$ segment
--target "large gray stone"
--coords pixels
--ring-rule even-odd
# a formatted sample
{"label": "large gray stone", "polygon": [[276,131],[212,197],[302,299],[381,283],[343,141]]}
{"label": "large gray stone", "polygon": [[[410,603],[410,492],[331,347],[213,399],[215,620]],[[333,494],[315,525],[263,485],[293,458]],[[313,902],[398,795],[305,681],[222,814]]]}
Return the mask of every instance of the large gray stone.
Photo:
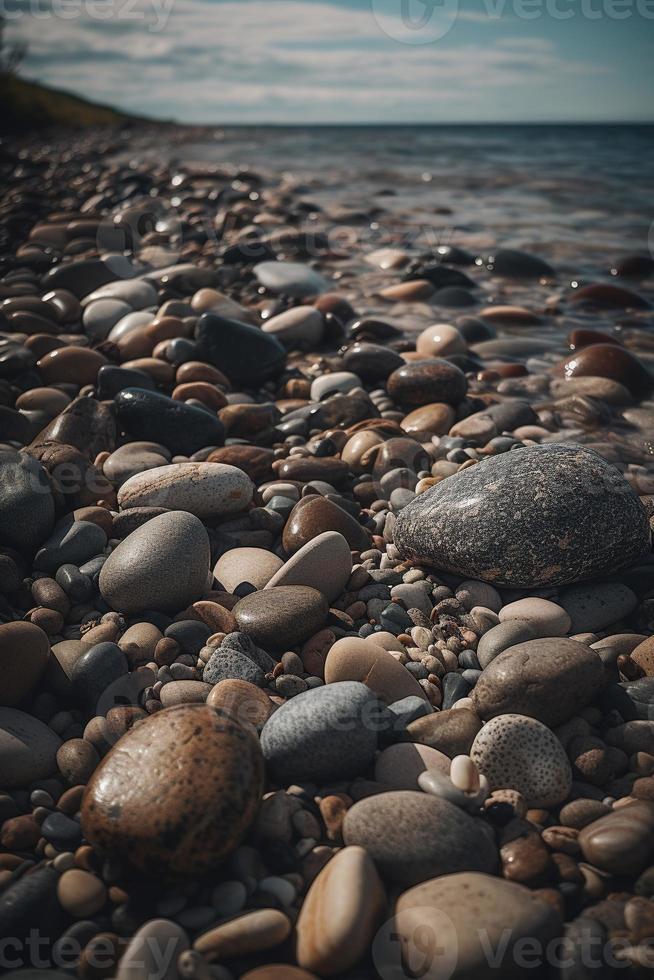
{"label": "large gray stone", "polygon": [[261,746],[269,773],[274,780],[284,785],[306,781],[319,783],[336,779],[348,779],[364,772],[372,762],[377,745],[377,734],[382,726],[383,710],[375,694],[363,684],[355,681],[344,681],[309,690],[282,705],[265,724],[261,737]]}
{"label": "large gray stone", "polygon": [[395,543],[403,556],[460,575],[499,585],[521,587],[565,584],[610,574],[640,559],[651,546],[648,517],[635,492],[619,472],[594,451],[578,446],[551,444],[525,448],[492,457],[450,477],[417,497],[398,514],[394,535]]}
{"label": "large gray stone", "polygon": [[199,518],[185,512],[169,512],[155,517],[136,530],[117,546],[103,566],[99,578],[100,593],[111,608],[120,612],[135,613],[150,610],[177,612],[200,598],[206,589],[210,560],[210,547],[207,533]]}
{"label": "large gray stone", "polygon": [[404,790],[378,794],[361,800],[348,810],[343,825],[343,837],[346,844],[363,846],[373,859],[383,879],[409,886],[428,879],[465,870],[494,873],[498,864],[498,855],[493,833],[489,825],[469,815],[449,801],[426,793]]}

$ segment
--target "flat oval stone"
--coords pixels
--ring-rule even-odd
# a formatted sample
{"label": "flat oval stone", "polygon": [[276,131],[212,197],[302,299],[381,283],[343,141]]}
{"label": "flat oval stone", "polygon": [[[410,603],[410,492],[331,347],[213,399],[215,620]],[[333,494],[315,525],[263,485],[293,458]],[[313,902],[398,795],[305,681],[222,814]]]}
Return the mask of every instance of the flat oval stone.
{"label": "flat oval stone", "polygon": [[134,531],[117,546],[102,567],[99,578],[100,593],[111,608],[120,612],[137,613],[146,610],[179,611],[200,598],[205,590],[209,571],[210,549],[207,533],[199,518],[184,512],[171,512],[156,516]]}
{"label": "flat oval stone", "polygon": [[265,585],[266,590],[282,586],[302,585],[316,589],[330,602],[342,593],[349,579],[352,569],[352,559],[349,545],[343,535],[336,531],[325,531],[306,543],[279,568]]}
{"label": "flat oval stone", "polygon": [[[284,566],[283,560],[273,553],[261,548],[255,548],[243,547],[230,549],[220,557],[213,570],[214,577],[228,592],[233,593],[240,584],[247,583],[259,590],[264,588]],[[300,584],[312,585],[308,582],[298,582],[284,581],[279,585]]]}
{"label": "flat oval stone", "polygon": [[558,373],[569,379],[590,376],[606,378],[622,384],[637,399],[648,397],[654,388],[654,377],[640,360],[626,348],[612,344],[595,344],[576,351],[562,362],[557,369]]}
{"label": "flat oval stone", "polygon": [[[127,731],[100,763],[85,790],[81,811],[83,834],[101,853],[127,855],[138,868],[150,872],[168,871],[177,874],[199,874],[213,867],[238,845],[254,819],[263,789],[263,760],[256,740],[233,720],[204,705],[182,705],[157,712]],[[139,779],[129,777],[137,769]]]}
{"label": "flat oval stone", "polygon": [[285,311],[265,321],[262,326],[263,331],[274,336],[288,349],[312,349],[319,344],[322,338],[324,329],[324,322],[322,314],[314,306],[298,306]]}
{"label": "flat oval stone", "polygon": [[549,264],[537,256],[518,250],[501,248],[493,255],[488,258],[489,267],[494,274],[498,276],[513,278],[533,278],[550,277],[554,275],[554,270]]}
{"label": "flat oval stone", "polygon": [[411,362],[397,369],[388,377],[387,386],[388,393],[395,401],[405,406],[421,406],[435,402],[441,402],[455,406],[461,402],[466,394],[468,385],[464,373],[457,367],[448,361],[437,358],[431,358]]}
{"label": "flat oval stone", "polygon": [[404,362],[398,353],[380,344],[365,342],[356,342],[346,349],[342,357],[343,367],[365,381],[369,382],[386,380],[392,372],[403,366]]}
{"label": "flat oval stone", "polygon": [[536,719],[516,714],[504,714],[491,719],[477,735],[469,753],[481,773],[488,778],[491,789],[514,789],[521,793],[530,807],[551,807],[563,802],[569,794],[572,781],[571,767],[562,744],[551,730]]}
{"label": "flat oval stone", "polygon": [[341,487],[349,483],[349,468],[345,462],[334,457],[309,457],[305,458],[297,456],[284,461],[278,471],[278,475],[281,480],[297,481],[302,483],[316,480],[323,481],[337,487]]}
{"label": "flat oval stone", "polygon": [[302,642],[322,627],[327,617],[328,603],[324,596],[314,588],[298,585],[277,587],[251,594],[240,600],[232,610],[240,630],[265,649],[285,649]]}
{"label": "flat oval stone", "polygon": [[515,620],[527,621],[534,631],[534,635],[547,637],[564,636],[571,631],[571,619],[567,612],[559,605],[549,600],[538,597],[529,597],[506,604],[500,611],[499,615],[500,623]]}
{"label": "flat oval stone", "polygon": [[407,728],[407,735],[411,741],[429,746],[453,759],[458,755],[467,755],[482,724],[477,714],[468,708],[457,708],[432,713],[411,722]]}
{"label": "flat oval stone", "polygon": [[224,441],[224,427],[217,417],[204,409],[199,409],[168,397],[160,393],[137,388],[128,388],[119,392],[114,400],[118,422],[132,439],[159,442],[168,448],[173,455],[187,455],[209,446],[220,446]]}
{"label": "flat oval stone", "polygon": [[2,789],[22,788],[28,786],[31,782],[49,777],[57,772],[56,756],[61,741],[54,731],[36,718],[24,712],[11,707],[0,707],[0,768]]}
{"label": "flat oval stone", "polygon": [[456,328],[448,324],[440,323],[428,327],[420,333],[416,341],[416,352],[423,357],[445,357],[452,354],[466,354],[468,349],[466,341]]}
{"label": "flat oval stone", "polygon": [[286,350],[276,337],[257,327],[211,313],[203,313],[196,324],[195,341],[201,358],[224,373],[234,385],[256,386],[277,374],[283,369],[286,358]]}
{"label": "flat oval stone", "polygon": [[202,518],[226,515],[244,510],[251,501],[254,490],[253,482],[242,470],[224,464],[209,462],[189,462],[166,465],[134,475],[123,484],[118,493],[118,505],[124,509],[134,507],[164,507],[169,510],[183,510]]}
{"label": "flat oval stone", "polygon": [[264,725],[261,737],[261,745],[267,769],[275,781],[284,786],[305,781],[321,783],[334,779],[347,779],[363,773],[372,762],[377,745],[377,732],[382,723],[382,709],[375,694],[364,685],[356,682],[342,682],[312,689],[298,695],[281,705]]}
{"label": "flat oval stone", "polygon": [[409,886],[428,879],[465,870],[472,870],[492,873],[497,869],[498,857],[494,836],[489,826],[477,818],[472,817],[450,802],[426,793],[409,791],[393,791],[367,797],[354,804],[347,812],[343,824],[343,839],[347,845],[358,845],[364,848],[373,860],[383,880]]}
{"label": "flat oval stone", "polygon": [[235,444],[226,446],[213,450],[207,458],[207,462],[217,462],[232,465],[244,471],[252,479],[255,484],[259,484],[273,477],[271,465],[275,457],[271,449],[248,445]]}
{"label": "flat oval stone", "polygon": [[508,713],[523,715],[535,718],[553,728],[567,721],[595,699],[605,682],[603,663],[598,654],[585,644],[566,638],[542,638],[527,641],[508,648],[494,659],[482,672],[472,694],[472,699],[479,716],[485,720]]}
{"label": "flat oval stone", "polygon": [[[560,936],[562,928],[561,915],[553,905],[525,886],[490,875],[467,871],[427,881],[404,892],[397,900],[392,939],[401,946],[393,948],[391,965],[403,970],[399,959],[403,955],[405,963],[427,963],[421,974],[424,980],[489,980],[493,977],[523,976],[530,971],[522,969],[524,951],[529,948],[529,967],[538,964],[538,950],[543,951],[543,962],[548,944]],[[489,960],[491,949],[496,954]]]}
{"label": "flat oval stone", "polygon": [[291,931],[291,923],[287,915],[275,908],[263,908],[249,911],[223,922],[197,937],[194,942],[194,949],[210,958],[226,958],[243,956],[276,947],[287,939]]}
{"label": "flat oval stone", "polygon": [[25,454],[12,451],[0,451],[0,543],[32,554],[52,531],[55,515],[55,505],[49,481],[45,470],[38,461]]}
{"label": "flat oval stone", "polygon": [[386,910],[386,897],[385,890],[373,863],[363,848],[355,846],[344,848],[335,854],[314,880],[303,901],[296,927],[296,957],[299,965],[325,976],[345,972],[355,965],[367,952]]}
{"label": "flat oval stone", "polygon": [[418,696],[425,701],[426,697],[421,687],[408,670],[401,664],[383,647],[372,642],[374,635],[370,640],[357,637],[344,637],[336,642],[330,649],[325,662],[324,675],[327,684],[346,681],[359,681],[365,684],[387,703],[409,696]]}
{"label": "flat oval stone", "polygon": [[329,283],[325,278],[305,264],[281,261],[267,261],[256,264],[253,270],[259,283],[271,292],[284,294],[297,298],[319,295],[329,289]]}
{"label": "flat oval stone", "polygon": [[602,309],[649,309],[650,305],[648,301],[631,290],[613,284],[603,283],[591,283],[574,290],[570,297],[570,301],[576,305]]}
{"label": "flat oval stone", "polygon": [[629,615],[637,606],[638,598],[628,586],[618,582],[603,582],[601,583],[574,585],[562,591],[559,600],[560,605],[565,609],[571,620],[570,633],[597,632],[603,630]]}
{"label": "flat oval stone", "polygon": [[71,346],[57,348],[44,355],[37,363],[37,368],[46,385],[69,382],[81,386],[89,384],[94,384],[100,368],[109,362],[100,352],[87,348]]}
{"label": "flat oval stone", "polygon": [[408,433],[427,433],[440,435],[447,434],[455,421],[456,413],[452,407],[442,402],[437,402],[424,405],[408,413],[400,424],[403,430]]}
{"label": "flat oval stone", "polygon": [[21,702],[36,686],[46,667],[50,654],[50,642],[45,632],[37,626],[29,622],[16,621],[0,625],[0,674],[2,681],[0,688],[0,705],[13,707]]}
{"label": "flat oval stone", "polygon": [[285,526],[282,539],[284,550],[291,556],[304,545],[326,531],[336,531],[343,535],[351,550],[363,551],[370,547],[370,536],[357,520],[336,504],[322,496],[312,495],[303,498],[293,507]]}
{"label": "flat oval stone", "polygon": [[610,574],[632,563],[646,553],[650,545],[649,520],[635,492],[619,472],[595,452],[582,447],[551,444],[531,447],[494,456],[449,477],[412,500],[398,515],[393,538],[402,555],[468,578],[480,579],[493,584],[520,587],[565,584]]}
{"label": "flat oval stone", "polygon": [[221,711],[232,715],[239,724],[244,725],[250,724],[256,727],[261,727],[273,713],[274,707],[273,703],[265,692],[253,684],[243,680],[235,679],[224,679],[213,686],[207,698],[207,704]]}
{"label": "flat oval stone", "polygon": [[638,875],[651,861],[654,850],[654,803],[639,800],[626,806],[621,807],[585,826],[580,833],[578,839],[585,860],[594,866],[615,875]]}

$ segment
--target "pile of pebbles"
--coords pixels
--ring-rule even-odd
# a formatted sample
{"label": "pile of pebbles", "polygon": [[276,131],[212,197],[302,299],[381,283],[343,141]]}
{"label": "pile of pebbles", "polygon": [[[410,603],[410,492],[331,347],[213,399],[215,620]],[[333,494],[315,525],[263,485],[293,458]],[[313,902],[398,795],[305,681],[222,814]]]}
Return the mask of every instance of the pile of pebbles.
{"label": "pile of pebbles", "polygon": [[[105,133],[0,158],[8,188],[0,203],[0,933],[14,940],[7,968],[40,966],[82,980],[163,976],[168,980],[281,980],[403,978],[420,967],[425,978],[524,975],[525,940],[546,977],[649,976],[654,966],[654,573],[650,533],[654,486],[649,437],[654,416],[650,363],[654,262],[629,255],[596,281],[570,289],[544,259],[502,248],[491,259],[449,246],[429,255],[396,248],[347,255],[329,246],[330,218],[281,176],[123,164]],[[28,939],[35,929],[41,941],[38,965]]]}

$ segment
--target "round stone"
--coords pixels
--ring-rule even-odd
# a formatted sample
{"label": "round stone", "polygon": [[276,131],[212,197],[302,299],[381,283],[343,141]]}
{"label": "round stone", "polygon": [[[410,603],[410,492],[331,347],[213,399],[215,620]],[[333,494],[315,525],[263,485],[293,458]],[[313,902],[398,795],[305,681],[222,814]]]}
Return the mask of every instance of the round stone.
{"label": "round stone", "polygon": [[336,531],[326,531],[313,538],[304,545],[275,572],[270,580],[264,585],[266,589],[287,586],[300,585],[318,589],[330,603],[342,593],[349,579],[352,569],[352,559],[349,544],[342,534]]}
{"label": "round stone", "polygon": [[81,869],[73,868],[64,872],[59,879],[57,887],[57,896],[61,905],[67,913],[78,919],[89,918],[99,912],[107,900],[107,890],[102,880],[95,875]]}
{"label": "round stone", "polygon": [[573,634],[602,631],[632,613],[638,604],[638,598],[628,586],[618,582],[602,582],[576,585],[565,589],[561,592],[559,603],[567,613],[571,621],[569,632]]}
{"label": "round stone", "polygon": [[408,696],[417,696],[426,701],[426,696],[421,687],[408,670],[380,645],[374,643],[374,633],[370,639],[362,639],[358,637],[344,637],[336,642],[330,649],[325,663],[324,676],[327,684],[346,681],[362,681],[383,700],[389,703]]}
{"label": "round stone", "polygon": [[595,698],[605,684],[604,667],[600,656],[586,644],[568,638],[543,638],[530,640],[510,647],[495,658],[482,672],[472,694],[474,706],[481,718],[486,720],[509,713],[533,717],[553,728],[570,719]]}
{"label": "round stone", "polygon": [[[489,875],[466,871],[424,882],[404,892],[398,899],[388,949],[380,943],[377,954],[390,956],[390,963],[402,970],[400,956],[407,963],[426,964],[421,973],[423,980],[467,980],[474,977],[483,980],[493,977],[523,976],[528,970],[521,972],[524,952],[528,947],[530,968],[537,964],[538,950],[542,951],[543,962],[548,944],[561,935],[562,923],[560,914],[552,904],[522,885]],[[488,957],[491,950],[496,951],[491,962]]]}
{"label": "round stone", "polygon": [[423,357],[427,358],[434,357],[446,357],[453,354],[467,354],[467,342],[455,327],[444,323],[439,323],[428,327],[420,333],[416,341],[416,352]]}
{"label": "round stone", "polygon": [[205,589],[209,572],[210,550],[207,533],[199,518],[185,512],[171,512],[156,516],[133,532],[116,547],[102,567],[99,578],[100,593],[111,608],[120,612],[137,613],[145,610],[178,611],[200,598]]}
{"label": "round stone", "polygon": [[393,400],[404,406],[422,406],[436,401],[456,406],[463,400],[467,391],[467,382],[464,374],[458,367],[443,359],[432,358],[411,362],[397,369],[387,378],[387,392]]}
{"label": "round stone", "polygon": [[282,543],[287,554],[292,555],[309,541],[326,531],[336,531],[343,535],[352,550],[363,551],[370,547],[370,539],[368,534],[358,521],[343,509],[323,496],[311,495],[301,499],[293,508],[288,518],[283,532]]}
{"label": "round stone", "polygon": [[275,336],[266,333],[258,327],[212,313],[203,313],[196,324],[195,337],[198,352],[202,360],[222,371],[234,385],[253,386],[267,380],[282,370],[286,359],[285,348]]}
{"label": "round stone", "polygon": [[[255,548],[244,547],[230,549],[221,556],[213,570],[214,577],[224,588],[227,592],[232,593],[243,583],[248,583],[258,590],[263,589],[271,580],[284,564],[278,556],[261,548]],[[299,583],[282,582],[278,584],[311,584],[309,583]]]}
{"label": "round stone", "polygon": [[354,846],[341,849],[328,863],[313,882],[303,901],[296,927],[296,955],[298,964],[323,976],[340,974],[355,966],[368,950],[386,909],[386,893],[371,858],[363,848]]}
{"label": "round stone", "polygon": [[375,694],[363,684],[355,682],[343,682],[309,690],[282,704],[265,724],[261,737],[261,746],[268,770],[275,781],[285,786],[306,781],[321,783],[333,779],[347,779],[364,772],[372,762],[377,745],[377,733],[383,723],[382,709]]}
{"label": "round stone", "polygon": [[0,705],[12,707],[20,703],[36,686],[46,667],[50,653],[50,645],[47,634],[37,626],[29,622],[16,621],[0,625],[0,674],[2,681],[0,688]]}
{"label": "round stone", "polygon": [[364,798],[347,811],[343,825],[343,838],[346,844],[363,846],[373,860],[383,880],[409,886],[434,877],[464,870],[482,871],[492,873],[496,870],[498,858],[494,835],[488,824],[467,814],[449,801],[423,792],[391,791]]}
{"label": "round stone", "polygon": [[[237,846],[254,819],[263,789],[263,760],[255,738],[233,720],[204,705],[182,705],[157,712],[129,730],[100,763],[86,789],[82,806],[82,826],[86,839],[102,853],[127,855],[137,867],[150,872],[168,871],[177,874],[199,874],[216,865]],[[137,771],[138,779],[128,777]]]}
{"label": "round stone", "polygon": [[637,875],[646,866],[650,864],[654,853],[654,804],[649,801],[640,800],[619,808],[584,827],[580,833],[578,840],[585,860],[597,868],[618,876]]}
{"label": "round stone", "polygon": [[452,407],[442,402],[436,402],[421,406],[408,413],[400,423],[401,427],[405,432],[413,434],[426,433],[441,435],[447,434],[454,423],[456,418],[456,413]]}
{"label": "round stone", "polygon": [[3,789],[9,789],[26,787],[32,782],[52,776],[57,770],[56,757],[61,741],[54,731],[36,718],[22,711],[9,707],[1,707],[0,712],[0,783]]}
{"label": "round stone", "polygon": [[499,612],[500,623],[515,620],[526,621],[534,631],[534,636],[552,637],[565,635],[570,632],[571,620],[567,612],[559,605],[549,600],[538,597],[529,597],[506,604]]}
{"label": "round stone", "polygon": [[300,298],[317,295],[324,292],[330,287],[326,279],[307,265],[300,263],[281,261],[264,261],[254,266],[254,273],[259,283],[272,293],[281,293],[294,297]]}
{"label": "round stone", "polygon": [[274,711],[273,703],[265,692],[250,682],[238,679],[224,679],[213,686],[207,698],[207,704],[218,710],[231,715],[241,725],[252,725],[258,728],[262,727]]}
{"label": "round stone", "polygon": [[563,374],[565,378],[576,378],[589,376],[606,378],[622,384],[637,399],[648,397],[654,387],[654,377],[640,360],[626,348],[613,344],[594,344],[576,351],[559,365],[558,372]]}
{"label": "round stone", "polygon": [[565,584],[612,573],[642,558],[651,545],[648,517],[635,492],[619,472],[594,451],[582,447],[551,444],[531,447],[491,457],[448,478],[415,498],[398,514],[393,540],[403,556],[459,575],[499,585],[522,587]]}
{"label": "round stone", "polygon": [[221,516],[244,510],[251,501],[254,490],[253,481],[241,470],[225,464],[207,462],[190,462],[159,466],[155,470],[138,473],[123,483],[118,493],[118,503],[121,508],[144,507],[164,507],[169,510],[187,511],[201,518]]}
{"label": "round stone", "polygon": [[314,588],[297,585],[272,588],[251,594],[240,600],[232,610],[240,630],[265,649],[286,649],[305,640],[323,626],[328,614],[328,603],[324,596]]}
{"label": "round stone", "polygon": [[551,807],[564,802],[570,791],[572,778],[571,767],[563,747],[552,731],[536,719],[516,714],[504,714],[494,718],[485,725],[477,735],[469,753],[481,773],[488,778],[491,789],[513,789],[522,794],[530,807]]}

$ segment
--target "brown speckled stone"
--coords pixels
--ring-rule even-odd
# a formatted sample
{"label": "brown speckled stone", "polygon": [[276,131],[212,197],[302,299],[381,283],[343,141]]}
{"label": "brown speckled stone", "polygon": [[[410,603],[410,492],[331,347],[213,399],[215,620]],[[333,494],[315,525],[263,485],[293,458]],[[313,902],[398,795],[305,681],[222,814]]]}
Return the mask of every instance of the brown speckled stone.
{"label": "brown speckled stone", "polygon": [[371,546],[368,532],[361,526],[357,520],[336,504],[322,496],[312,495],[301,499],[294,507],[289,516],[284,529],[282,541],[284,549],[289,555],[293,554],[309,541],[326,531],[339,531],[346,539],[351,549],[362,551]]}
{"label": "brown speckled stone", "polygon": [[637,398],[647,397],[654,387],[654,378],[640,359],[623,347],[610,343],[595,343],[574,352],[559,365],[557,371],[567,378],[575,378],[589,376],[606,378],[621,383]]}
{"label": "brown speckled stone", "polygon": [[234,615],[239,629],[265,649],[286,649],[305,640],[323,626],[328,612],[328,603],[322,594],[315,589],[305,586],[294,585],[277,587],[250,594],[238,602],[234,609]]}
{"label": "brown speckled stone", "polygon": [[618,470],[593,451],[582,447],[553,444],[526,448],[491,457],[452,476],[412,500],[398,516],[394,534],[395,543],[403,556],[472,579],[499,585],[525,587],[566,584],[613,573],[641,558],[651,545],[648,517],[636,494]]}
{"label": "brown speckled stone", "polygon": [[389,377],[387,383],[388,394],[398,403],[407,406],[420,406],[436,402],[456,405],[463,400],[467,391],[467,383],[464,373],[457,367],[444,359],[432,358],[412,362],[394,371]]}
{"label": "brown speckled stone", "polygon": [[83,832],[88,841],[101,852],[126,856],[144,871],[183,874],[201,873],[215,865],[236,847],[254,819],[263,788],[263,761],[257,741],[233,720],[205,705],[183,705],[162,710],[127,732],[103,760],[87,786],[82,807]]}

